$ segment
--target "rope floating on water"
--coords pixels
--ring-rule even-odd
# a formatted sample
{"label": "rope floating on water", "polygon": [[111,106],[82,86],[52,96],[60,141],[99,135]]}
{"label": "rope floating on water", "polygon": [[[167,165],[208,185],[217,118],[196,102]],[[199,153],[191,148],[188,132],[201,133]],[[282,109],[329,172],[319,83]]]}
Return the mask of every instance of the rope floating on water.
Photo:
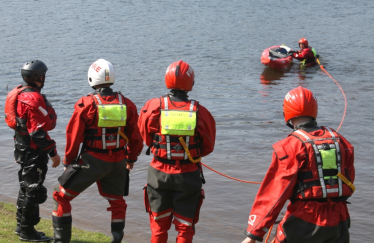
{"label": "rope floating on water", "polygon": [[325,70],[323,65],[321,65],[319,60],[320,59],[316,58],[318,64],[319,64],[321,69],[336,83],[340,89],[344,97],[345,102],[345,106],[343,116],[339,126],[336,130],[337,131],[339,130],[343,123],[346,113],[347,106],[347,102],[345,94],[342,88],[338,82]]}
{"label": "rope floating on water", "polygon": [[230,179],[235,180],[241,182],[253,184],[261,184],[261,182],[257,182],[251,181],[242,180],[229,176],[217,171],[212,168],[201,162],[202,165],[211,170],[217,173],[218,174],[219,174]]}

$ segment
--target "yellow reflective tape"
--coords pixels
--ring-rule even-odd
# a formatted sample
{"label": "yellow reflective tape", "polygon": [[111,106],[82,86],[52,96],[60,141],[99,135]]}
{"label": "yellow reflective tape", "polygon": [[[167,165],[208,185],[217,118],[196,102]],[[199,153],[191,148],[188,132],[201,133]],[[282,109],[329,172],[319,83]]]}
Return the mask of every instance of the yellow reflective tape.
{"label": "yellow reflective tape", "polygon": [[338,172],[337,176],[346,184],[351,188],[352,192],[356,191],[355,190],[355,186],[343,175],[339,172]]}
{"label": "yellow reflective tape", "polygon": [[129,143],[129,139],[127,137],[122,131],[118,131],[118,133],[121,137],[125,139],[127,143]]}
{"label": "yellow reflective tape", "polygon": [[192,163],[197,163],[201,161],[201,157],[200,157],[197,159],[196,160],[192,158],[192,157],[184,140],[183,137],[179,137],[179,141],[180,141],[189,159]]}

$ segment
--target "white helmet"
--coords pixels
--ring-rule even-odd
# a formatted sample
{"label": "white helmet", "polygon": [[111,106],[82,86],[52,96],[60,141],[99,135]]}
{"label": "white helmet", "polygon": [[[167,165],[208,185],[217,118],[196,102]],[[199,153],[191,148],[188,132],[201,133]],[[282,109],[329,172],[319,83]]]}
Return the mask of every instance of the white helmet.
{"label": "white helmet", "polygon": [[88,82],[91,87],[94,86],[102,84],[114,84],[115,80],[115,70],[112,64],[104,59],[100,59],[91,64],[89,68],[88,73]]}

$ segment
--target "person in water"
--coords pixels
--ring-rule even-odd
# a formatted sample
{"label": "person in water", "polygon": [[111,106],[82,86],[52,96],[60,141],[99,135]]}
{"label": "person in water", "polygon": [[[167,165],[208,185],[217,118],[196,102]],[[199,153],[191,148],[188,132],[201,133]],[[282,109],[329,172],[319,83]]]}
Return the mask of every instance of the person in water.
{"label": "person in water", "polygon": [[152,234],[151,243],[166,243],[168,239],[168,232],[173,222],[178,233],[176,243],[192,243],[195,232],[195,225],[198,221],[200,209],[204,198],[204,192],[201,185],[205,183],[202,173],[200,159],[213,151],[215,143],[216,131],[216,123],[210,112],[197,101],[188,99],[188,92],[192,90],[194,83],[194,71],[188,63],[181,60],[171,64],[166,70],[165,79],[166,87],[172,90],[167,94],[147,101],[141,111],[138,123],[139,128],[146,145],[150,148],[146,151],[149,156],[151,148],[154,156],[148,168],[147,184],[144,189],[144,197],[146,208],[149,215]]}
{"label": "person in water", "polygon": [[289,52],[290,55],[298,60],[303,64],[308,66],[312,66],[316,64],[317,64],[316,59],[317,55],[315,49],[309,46],[308,41],[306,38],[301,38],[298,43],[299,43],[299,46],[300,50],[298,51],[293,51]]}
{"label": "person in water", "polygon": [[44,62],[38,60],[34,60],[24,64],[21,69],[21,73],[24,83],[13,89],[7,96],[5,107],[5,119],[8,125],[15,130],[14,141],[15,144],[14,153],[15,162],[20,165],[18,175],[20,188],[17,203],[17,210],[16,214],[17,224],[15,231],[21,241],[38,242],[50,242],[51,238],[45,236],[43,232],[36,231],[35,226],[40,222],[39,205],[45,202],[47,198],[47,189],[43,185],[46,175],[48,169],[47,164],[50,156],[52,163],[52,167],[54,168],[60,165],[60,157],[57,152],[55,141],[50,138],[48,132],[54,129],[56,125],[57,117],[54,109],[47,99],[45,95],[41,94],[41,90],[44,86],[46,77],[46,73],[48,69]]}
{"label": "person in water", "polygon": [[349,243],[349,235],[350,219],[346,199],[352,195],[355,189],[353,183],[355,178],[354,157],[354,148],[346,139],[331,128],[317,125],[316,119],[318,110],[317,101],[310,90],[300,86],[288,92],[284,99],[283,108],[286,124],[293,128],[293,132],[284,139],[274,144],[272,161],[255,199],[248,221],[248,227],[244,234],[248,237],[241,243],[254,243],[258,241],[262,241],[264,236],[275,222],[286,201],[290,200],[285,214],[277,228],[274,242],[303,243],[325,242],[334,243]]}
{"label": "person in water", "polygon": [[[90,65],[88,72],[88,83],[95,91],[87,96],[80,98],[75,105],[75,109],[66,129],[66,147],[63,162],[65,169],[53,193],[55,204],[52,214],[55,243],[70,243],[71,235],[72,219],[70,202],[95,182],[97,184],[100,195],[108,200],[110,206],[107,210],[111,212],[111,223],[112,243],[121,243],[124,234],[126,211],[127,205],[123,197],[128,194],[129,178],[129,172],[133,167],[143,147],[143,141],[137,125],[138,117],[137,109],[134,103],[119,92],[115,92],[109,87],[115,83],[115,70],[111,63],[103,59],[99,59]],[[86,212],[91,214],[96,212]]]}

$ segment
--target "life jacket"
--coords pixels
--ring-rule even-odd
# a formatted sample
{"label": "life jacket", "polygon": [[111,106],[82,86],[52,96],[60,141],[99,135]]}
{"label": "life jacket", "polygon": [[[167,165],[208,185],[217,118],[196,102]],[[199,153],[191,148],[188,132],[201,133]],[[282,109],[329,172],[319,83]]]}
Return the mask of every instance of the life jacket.
{"label": "life jacket", "polygon": [[306,149],[307,155],[307,168],[302,168],[298,174],[298,180],[294,192],[294,198],[299,199],[315,199],[338,198],[344,200],[353,194],[354,188],[352,184],[353,191],[349,185],[350,183],[350,171],[346,171],[346,151],[340,144],[340,139],[338,134],[330,128],[326,127],[320,127],[326,131],[323,136],[313,136],[306,132],[300,129],[293,132],[291,135],[296,137],[302,141]]}
{"label": "life jacket", "polygon": [[305,49],[309,49],[313,54],[314,58],[308,58],[301,61],[300,62],[301,64],[309,66],[315,65],[317,63],[316,60],[317,53],[316,53],[315,49],[309,46],[310,47],[306,47]]}
{"label": "life jacket", "polygon": [[[21,102],[31,106],[35,108],[46,117],[45,124],[43,128],[47,131],[53,130],[55,128],[57,119],[57,115],[51,104],[50,104],[45,96],[41,94],[38,90],[31,86],[25,86],[19,85],[9,92],[6,98],[5,107],[5,120],[8,126],[16,131],[21,130],[24,132],[27,132],[26,123],[26,119],[22,119],[17,116],[17,104],[19,100],[19,95],[23,92],[35,92],[35,95],[31,98],[24,99],[20,99]],[[40,103],[39,95],[41,95],[44,101],[46,108],[45,110]]]}
{"label": "life jacket", "polygon": [[160,127],[159,132],[154,135],[154,139],[152,145],[152,152],[157,160],[167,163],[171,163],[177,160],[182,164],[185,163],[192,163],[189,159],[188,152],[186,152],[180,139],[182,137],[189,152],[191,158],[196,159],[200,158],[200,146],[198,134],[196,132],[198,102],[194,100],[190,100],[182,107],[176,107],[171,101],[168,95],[160,97]]}
{"label": "life jacket", "polygon": [[124,149],[129,139],[125,135],[127,112],[127,108],[125,102],[125,97],[120,93],[115,93],[116,95],[115,99],[109,102],[105,100],[98,94],[89,94],[95,103],[96,107],[96,118],[91,126],[90,124],[85,130],[84,148],[95,152],[104,153],[112,153]]}
{"label": "life jacket", "polygon": [[[6,98],[5,105],[5,121],[9,127],[15,130],[19,129],[20,125],[20,123],[16,121],[17,115],[17,111],[18,95],[23,91],[26,89],[34,89],[30,86],[21,87],[23,85],[19,85],[9,92]],[[17,126],[18,123],[18,128]]]}

